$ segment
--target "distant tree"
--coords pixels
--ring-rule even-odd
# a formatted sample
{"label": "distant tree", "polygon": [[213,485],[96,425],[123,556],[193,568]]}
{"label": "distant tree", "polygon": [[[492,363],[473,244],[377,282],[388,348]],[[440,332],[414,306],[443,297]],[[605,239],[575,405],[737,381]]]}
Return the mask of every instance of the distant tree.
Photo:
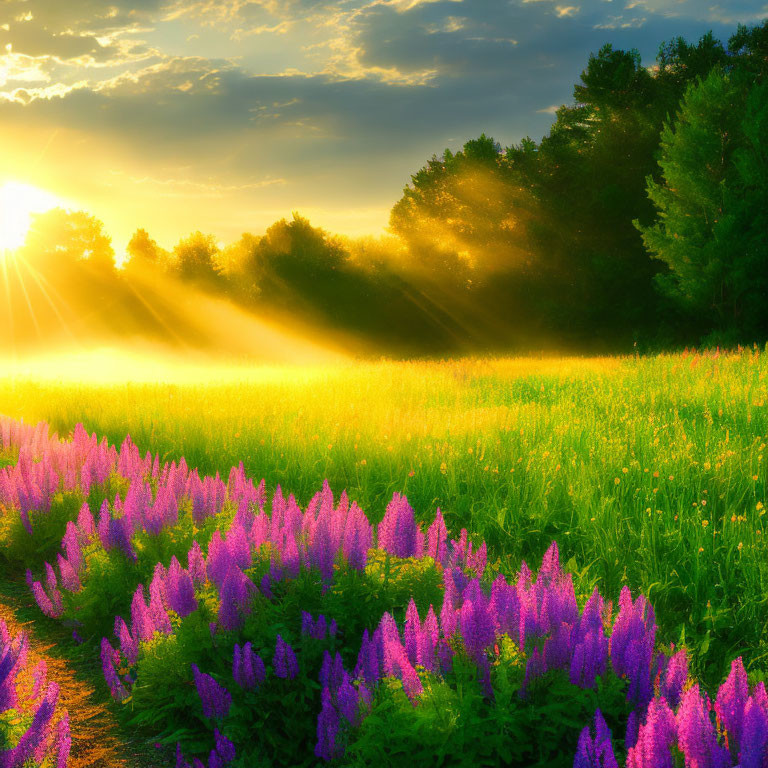
{"label": "distant tree", "polygon": [[736,33],[729,40],[728,49],[732,69],[739,71],[748,78],[764,80],[768,75],[768,19],[765,19],[761,24],[749,27],[745,25],[739,25]]}
{"label": "distant tree", "polygon": [[694,83],[698,80],[706,78],[713,69],[718,67],[723,68],[728,64],[729,55],[721,42],[709,30],[696,44],[688,43],[684,38],[679,36],[663,43],[660,47],[657,57],[658,66],[657,79],[666,91],[668,108],[673,112],[689,84]]}
{"label": "distant tree", "polygon": [[688,89],[675,122],[665,127],[661,139],[661,180],[648,179],[648,194],[658,211],[658,219],[649,227],[638,225],[649,253],[669,266],[669,274],[657,278],[665,291],[700,320],[703,330],[717,330],[728,340],[758,339],[768,332],[766,300],[768,293],[768,250],[766,244],[766,211],[768,207],[768,148],[764,142],[768,125],[768,87],[764,84],[747,85],[745,80],[715,69],[706,79]]}
{"label": "distant tree", "polygon": [[114,251],[111,244],[111,238],[104,232],[103,223],[91,215],[83,211],[72,212],[57,208],[38,214],[33,214],[21,253],[31,262],[41,267],[44,272],[66,270],[76,267],[87,267],[96,272],[110,273],[115,269]]}
{"label": "distant tree", "polygon": [[174,270],[184,279],[211,284],[218,283],[219,273],[216,266],[220,248],[219,249],[215,236],[197,231],[180,241],[173,249],[173,260]]}
{"label": "distant tree", "polygon": [[481,280],[490,272],[523,269],[527,259],[524,220],[527,208],[519,203],[525,192],[511,177],[510,169],[500,145],[493,138],[483,135],[467,142],[456,154],[447,148],[441,157],[435,156],[412,177],[401,198],[392,208],[389,228],[407,244],[412,255],[413,268],[418,268],[433,280],[450,281],[458,285]]}
{"label": "distant tree", "polygon": [[226,283],[226,292],[232,297],[246,304],[252,304],[257,301],[261,293],[260,275],[256,266],[257,260],[257,253],[261,237],[248,233],[243,233],[237,241],[228,245],[217,253],[214,257],[214,267]]}
{"label": "distant tree", "polygon": [[170,261],[170,253],[159,245],[155,240],[151,238],[145,229],[139,228],[133,235],[127,246],[126,251],[129,257],[129,260],[137,263],[152,264],[160,268],[167,269]]}
{"label": "distant tree", "polygon": [[642,66],[640,54],[636,49],[627,50],[615,49],[610,43],[603,46],[597,54],[591,54],[586,68],[581,75],[581,82],[574,87],[574,96],[577,102],[597,110],[623,108],[647,103],[652,99],[653,89],[653,79],[650,73]]}

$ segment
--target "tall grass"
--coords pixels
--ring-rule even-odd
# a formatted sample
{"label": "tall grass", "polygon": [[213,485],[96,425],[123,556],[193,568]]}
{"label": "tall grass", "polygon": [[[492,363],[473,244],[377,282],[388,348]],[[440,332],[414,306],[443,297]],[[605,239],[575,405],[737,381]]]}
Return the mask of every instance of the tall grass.
{"label": "tall grass", "polygon": [[599,584],[604,595],[617,595],[623,583],[643,591],[657,608],[663,641],[684,642],[692,649],[695,672],[714,685],[723,678],[733,657],[743,653],[755,678],[768,670],[768,527],[765,522],[768,377],[768,355],[750,349],[728,355],[663,355],[647,358],[474,359],[440,362],[381,362],[308,369],[287,368],[273,375],[222,379],[212,367],[208,381],[167,384],[65,385],[30,379],[0,379],[0,412],[29,420],[44,419],[65,435],[77,422],[119,444],[128,432],[140,448],[171,458],[184,457],[203,472],[225,471],[242,460],[249,474],[279,485],[305,503],[326,477],[335,491],[345,490],[377,522],[394,491],[405,493],[424,522],[440,507],[452,531],[465,527],[487,541],[492,556],[512,572],[523,558],[536,563],[554,538],[566,563]]}

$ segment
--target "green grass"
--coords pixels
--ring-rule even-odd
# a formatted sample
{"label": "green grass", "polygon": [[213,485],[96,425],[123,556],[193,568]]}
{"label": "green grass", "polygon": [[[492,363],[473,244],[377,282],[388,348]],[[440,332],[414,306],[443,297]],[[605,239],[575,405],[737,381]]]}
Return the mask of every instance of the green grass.
{"label": "green grass", "polygon": [[444,362],[364,363],[328,368],[274,370],[240,379],[212,368],[207,382],[183,380],[173,384],[59,384],[33,379],[0,379],[0,412],[30,420],[45,419],[64,435],[78,422],[119,444],[128,432],[141,448],[170,459],[182,456],[205,473],[222,472],[242,460],[248,472],[307,501],[327,477],[334,491],[346,490],[376,522],[394,491],[406,493],[421,520],[431,519],[438,505],[454,534],[462,527],[488,542],[492,557],[511,570],[524,558],[535,564],[554,538],[566,562],[600,584],[602,594],[616,599],[623,583],[647,593],[656,609],[663,642],[685,642],[693,652],[694,670],[712,685],[720,682],[734,656],[743,654],[754,677],[768,671],[768,527],[765,523],[766,477],[764,454],[768,437],[768,355],[751,350],[718,358],[665,355],[649,358],[549,359],[472,359]]}

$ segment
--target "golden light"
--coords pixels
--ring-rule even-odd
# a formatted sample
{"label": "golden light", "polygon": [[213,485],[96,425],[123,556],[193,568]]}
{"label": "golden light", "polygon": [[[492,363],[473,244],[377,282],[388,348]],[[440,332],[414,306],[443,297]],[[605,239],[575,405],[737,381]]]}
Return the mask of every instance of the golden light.
{"label": "golden light", "polygon": [[23,245],[26,233],[30,225],[31,214],[38,213],[63,205],[62,201],[52,194],[42,189],[23,183],[15,181],[6,181],[0,188],[0,258],[6,252],[14,250]]}

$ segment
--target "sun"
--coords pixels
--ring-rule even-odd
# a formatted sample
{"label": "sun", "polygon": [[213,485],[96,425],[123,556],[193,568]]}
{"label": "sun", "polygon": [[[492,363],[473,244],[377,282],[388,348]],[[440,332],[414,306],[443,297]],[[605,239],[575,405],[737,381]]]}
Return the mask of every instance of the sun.
{"label": "sun", "polygon": [[27,184],[15,181],[6,181],[0,188],[0,257],[6,252],[19,248],[23,243],[30,224],[31,214],[42,212],[62,205],[62,201],[54,195],[40,188]]}

